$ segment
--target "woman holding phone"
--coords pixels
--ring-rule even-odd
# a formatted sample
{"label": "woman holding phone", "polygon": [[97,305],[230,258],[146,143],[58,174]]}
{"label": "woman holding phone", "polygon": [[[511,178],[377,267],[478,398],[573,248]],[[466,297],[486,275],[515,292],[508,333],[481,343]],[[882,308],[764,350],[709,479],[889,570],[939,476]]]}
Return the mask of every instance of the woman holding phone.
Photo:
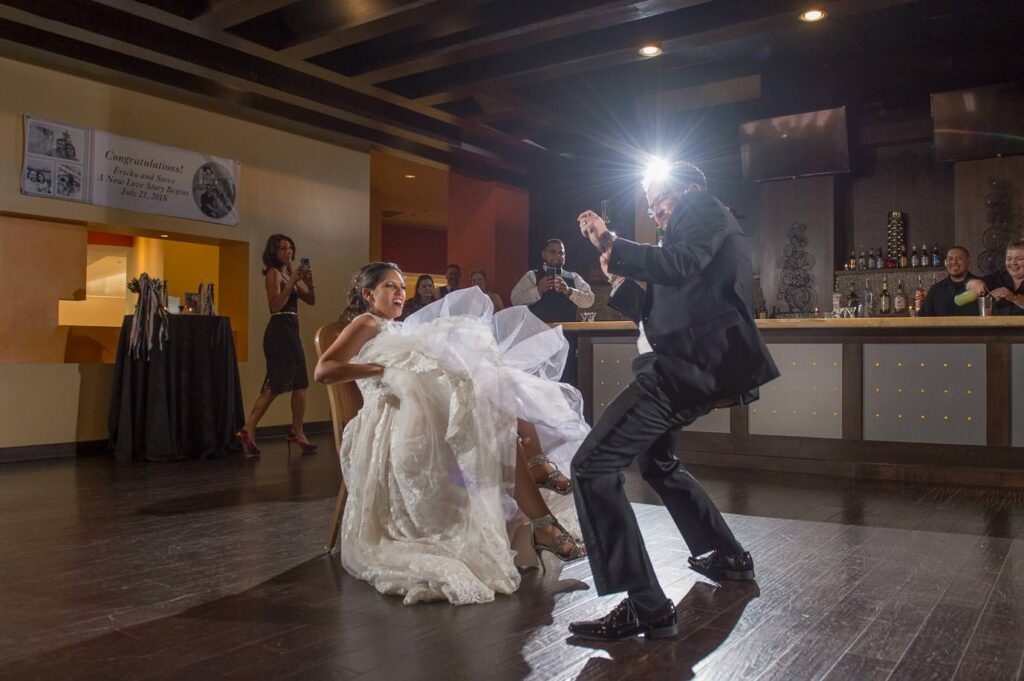
{"label": "woman holding phone", "polygon": [[264,265],[265,289],[271,315],[262,341],[267,369],[263,386],[244,427],[237,433],[237,437],[250,457],[259,456],[260,452],[253,438],[257,424],[277,396],[291,391],[292,427],[287,439],[290,452],[293,442],[305,453],[314,453],[316,448],[303,433],[303,422],[308,376],[299,328],[297,312],[299,299],[309,305],[315,304],[315,288],[308,258],[302,258],[298,269],[292,269],[295,251],[294,241],[284,234],[273,234],[268,239],[262,257]]}

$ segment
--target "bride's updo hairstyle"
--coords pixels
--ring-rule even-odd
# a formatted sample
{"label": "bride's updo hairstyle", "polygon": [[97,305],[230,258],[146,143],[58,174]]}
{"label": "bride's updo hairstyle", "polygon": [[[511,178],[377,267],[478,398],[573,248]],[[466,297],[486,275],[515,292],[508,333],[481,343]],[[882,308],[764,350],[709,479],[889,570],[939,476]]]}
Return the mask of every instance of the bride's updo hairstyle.
{"label": "bride's updo hairstyle", "polygon": [[374,262],[363,266],[352,279],[353,284],[347,295],[347,307],[341,316],[343,320],[350,321],[359,315],[369,310],[369,304],[361,293],[364,288],[373,289],[380,283],[389,271],[397,272],[399,276],[405,276],[397,264],[389,262]]}

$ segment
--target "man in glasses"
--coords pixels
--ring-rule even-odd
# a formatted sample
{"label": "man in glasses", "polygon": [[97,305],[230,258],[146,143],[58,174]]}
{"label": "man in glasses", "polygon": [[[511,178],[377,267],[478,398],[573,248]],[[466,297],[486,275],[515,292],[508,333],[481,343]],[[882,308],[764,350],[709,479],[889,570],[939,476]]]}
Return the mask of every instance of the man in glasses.
{"label": "man in glasses", "polygon": [[641,474],[663,500],[690,551],[689,567],[713,579],[753,580],[754,568],[750,554],[744,550],[707,494],[674,455],[672,433],[715,409],[757,400],[757,387],[780,375],[755,325],[752,312],[752,261],[750,245],[732,214],[708,192],[704,173],[690,163],[676,163],[661,178],[645,177],[644,186],[651,214],[663,236],[658,245],[644,245],[616,237],[594,211],[584,211],[578,218],[581,232],[602,252],[601,264],[613,286],[610,305],[640,325],[639,354],[633,364],[635,380],[610,403],[573,460],[572,475],[580,521],[599,595],[627,591],[628,597],[602,619],[571,623],[570,632],[581,637],[610,640],[634,636],[667,637],[678,632],[675,608],[658,583],[622,483],[622,471],[638,458]]}

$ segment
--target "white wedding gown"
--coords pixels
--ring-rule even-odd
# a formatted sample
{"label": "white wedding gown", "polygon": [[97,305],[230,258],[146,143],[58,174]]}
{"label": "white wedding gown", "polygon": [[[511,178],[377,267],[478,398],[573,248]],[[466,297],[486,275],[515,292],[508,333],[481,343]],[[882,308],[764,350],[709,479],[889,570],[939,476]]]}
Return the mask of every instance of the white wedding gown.
{"label": "white wedding gown", "polygon": [[[456,605],[492,601],[496,593],[511,594],[521,582],[516,564],[537,564],[534,556],[516,561],[509,537],[527,521],[512,500],[517,438],[517,417],[535,424],[543,452],[567,475],[570,461],[589,429],[582,417],[582,398],[576,389],[558,382],[568,350],[560,328],[551,329],[521,306],[494,313],[490,300],[476,287],[453,292],[401,322],[377,319],[381,331],[351,361],[385,365],[383,376],[357,381],[365,405],[344,429],[339,460],[350,493],[344,513],[340,543],[342,564],[349,573],[372,584],[380,593],[404,596],[404,603],[446,599]],[[578,523],[572,498],[543,490],[547,504],[565,528],[578,537]]]}

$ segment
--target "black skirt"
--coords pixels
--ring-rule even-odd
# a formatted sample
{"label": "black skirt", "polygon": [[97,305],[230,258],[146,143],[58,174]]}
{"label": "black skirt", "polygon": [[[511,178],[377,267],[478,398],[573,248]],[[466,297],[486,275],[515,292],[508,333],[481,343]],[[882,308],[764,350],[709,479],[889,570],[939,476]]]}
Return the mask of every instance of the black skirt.
{"label": "black skirt", "polygon": [[293,314],[273,314],[266,328],[263,340],[263,347],[266,360],[267,371],[262,391],[269,390],[275,395],[295,390],[308,388],[309,383],[297,316]]}

